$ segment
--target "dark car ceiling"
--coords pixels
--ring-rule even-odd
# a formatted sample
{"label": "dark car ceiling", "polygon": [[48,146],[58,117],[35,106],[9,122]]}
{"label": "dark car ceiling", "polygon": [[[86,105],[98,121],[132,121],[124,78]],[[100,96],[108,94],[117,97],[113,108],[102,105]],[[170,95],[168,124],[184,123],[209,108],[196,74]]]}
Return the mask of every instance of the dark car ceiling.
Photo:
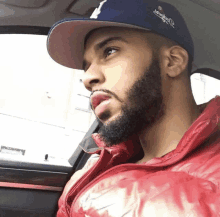
{"label": "dark car ceiling", "polygon": [[[220,63],[219,59],[220,55],[220,0],[162,0],[172,4],[180,11],[184,18],[192,35],[195,47],[195,65],[199,68],[209,68],[220,72]],[[52,26],[56,22],[61,19],[68,17],[78,18],[83,17],[89,17],[93,11],[99,4],[103,0],[28,0],[0,0],[0,26],[19,25],[24,25],[48,27]]]}
{"label": "dark car ceiling", "polygon": [[7,0],[0,0],[0,25],[25,25],[38,26],[49,27],[53,25],[57,21],[64,18],[69,17],[75,17],[73,18],[82,17],[89,17],[93,10],[98,6],[101,1],[97,0],[66,0]]}

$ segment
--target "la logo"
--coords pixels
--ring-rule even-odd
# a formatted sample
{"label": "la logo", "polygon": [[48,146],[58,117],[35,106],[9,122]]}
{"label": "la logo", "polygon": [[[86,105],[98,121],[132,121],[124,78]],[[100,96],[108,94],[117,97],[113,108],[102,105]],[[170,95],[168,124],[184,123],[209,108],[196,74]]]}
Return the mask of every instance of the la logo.
{"label": "la logo", "polygon": [[92,19],[97,19],[99,14],[101,13],[101,9],[105,2],[107,2],[107,0],[105,0],[101,2],[98,8],[96,8],[90,17]]}

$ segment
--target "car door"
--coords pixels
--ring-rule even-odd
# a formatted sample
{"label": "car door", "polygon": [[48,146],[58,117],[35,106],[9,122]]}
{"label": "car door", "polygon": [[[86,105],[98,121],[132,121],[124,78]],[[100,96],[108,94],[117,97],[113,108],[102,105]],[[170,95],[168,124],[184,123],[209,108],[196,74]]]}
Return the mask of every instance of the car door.
{"label": "car door", "polygon": [[[79,161],[82,156],[82,149],[77,148],[82,139],[96,130],[97,124],[92,117],[89,102],[88,94],[83,87],[80,81],[80,75],[68,69],[64,72],[60,71],[58,66],[48,65],[51,60],[47,62],[46,43],[46,38],[49,28],[43,27],[13,26],[1,27],[2,48],[1,57],[2,62],[0,76],[0,127],[1,131],[0,148],[0,216],[55,216],[57,210],[58,200],[67,181],[74,172]],[[71,163],[71,165],[68,160],[74,153]],[[79,123],[79,118],[83,122]]]}
{"label": "car door", "polygon": [[[99,5],[100,1],[80,1],[76,2],[72,0],[64,1],[51,0],[31,1],[0,1],[0,29],[1,45],[0,98],[0,127],[1,131],[0,146],[0,216],[55,216],[58,208],[58,200],[66,183],[78,167],[84,151],[78,147],[81,140],[94,132],[98,126],[89,104],[89,93],[82,85],[80,72],[65,68],[52,61],[47,53],[46,46],[47,35],[50,28],[55,22],[63,18],[72,16],[76,17],[89,16],[94,9]],[[71,162],[67,161],[71,156]]]}

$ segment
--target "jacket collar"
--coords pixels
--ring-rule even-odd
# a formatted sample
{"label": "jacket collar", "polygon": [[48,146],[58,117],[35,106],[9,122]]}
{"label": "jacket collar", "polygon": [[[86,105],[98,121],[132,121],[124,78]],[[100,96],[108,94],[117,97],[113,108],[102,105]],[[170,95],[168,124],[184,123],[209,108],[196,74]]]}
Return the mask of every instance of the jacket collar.
{"label": "jacket collar", "polygon": [[[164,156],[159,158],[154,158],[146,163],[153,166],[153,165],[157,167],[170,165],[179,161],[185,156],[196,148],[203,144],[210,136],[220,129],[220,96],[216,96],[215,98],[204,104],[199,107],[202,111],[201,115],[197,118],[184,135],[180,141],[176,149],[170,152]],[[141,145],[137,136],[133,135],[128,141],[115,145],[111,147],[107,147],[105,143],[101,139],[98,133],[94,133],[83,149],[88,153],[92,154],[95,153],[99,154],[104,150],[111,154],[115,158],[117,154],[118,163],[124,163],[138,154],[143,151]]]}

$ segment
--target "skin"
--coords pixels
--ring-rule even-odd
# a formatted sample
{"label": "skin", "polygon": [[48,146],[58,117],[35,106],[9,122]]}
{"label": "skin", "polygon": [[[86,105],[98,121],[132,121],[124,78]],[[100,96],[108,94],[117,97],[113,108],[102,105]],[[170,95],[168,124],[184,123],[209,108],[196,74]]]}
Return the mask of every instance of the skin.
{"label": "skin", "polygon": [[[127,28],[109,27],[95,30],[89,36],[85,44],[84,56],[85,66],[85,72],[83,82],[86,88],[93,93],[99,90],[108,93],[111,97],[107,109],[100,115],[96,117],[103,125],[99,132],[102,138],[106,143],[109,146],[128,140],[130,135],[137,134],[144,153],[144,157],[136,162],[137,164],[145,162],[153,158],[162,156],[175,149],[184,134],[201,113],[193,97],[189,77],[187,76],[188,54],[181,46],[164,39],[153,33],[145,32]],[[98,51],[94,46],[110,37],[120,37],[127,41],[112,41]],[[163,44],[156,51],[152,48],[152,44],[158,45]]]}

